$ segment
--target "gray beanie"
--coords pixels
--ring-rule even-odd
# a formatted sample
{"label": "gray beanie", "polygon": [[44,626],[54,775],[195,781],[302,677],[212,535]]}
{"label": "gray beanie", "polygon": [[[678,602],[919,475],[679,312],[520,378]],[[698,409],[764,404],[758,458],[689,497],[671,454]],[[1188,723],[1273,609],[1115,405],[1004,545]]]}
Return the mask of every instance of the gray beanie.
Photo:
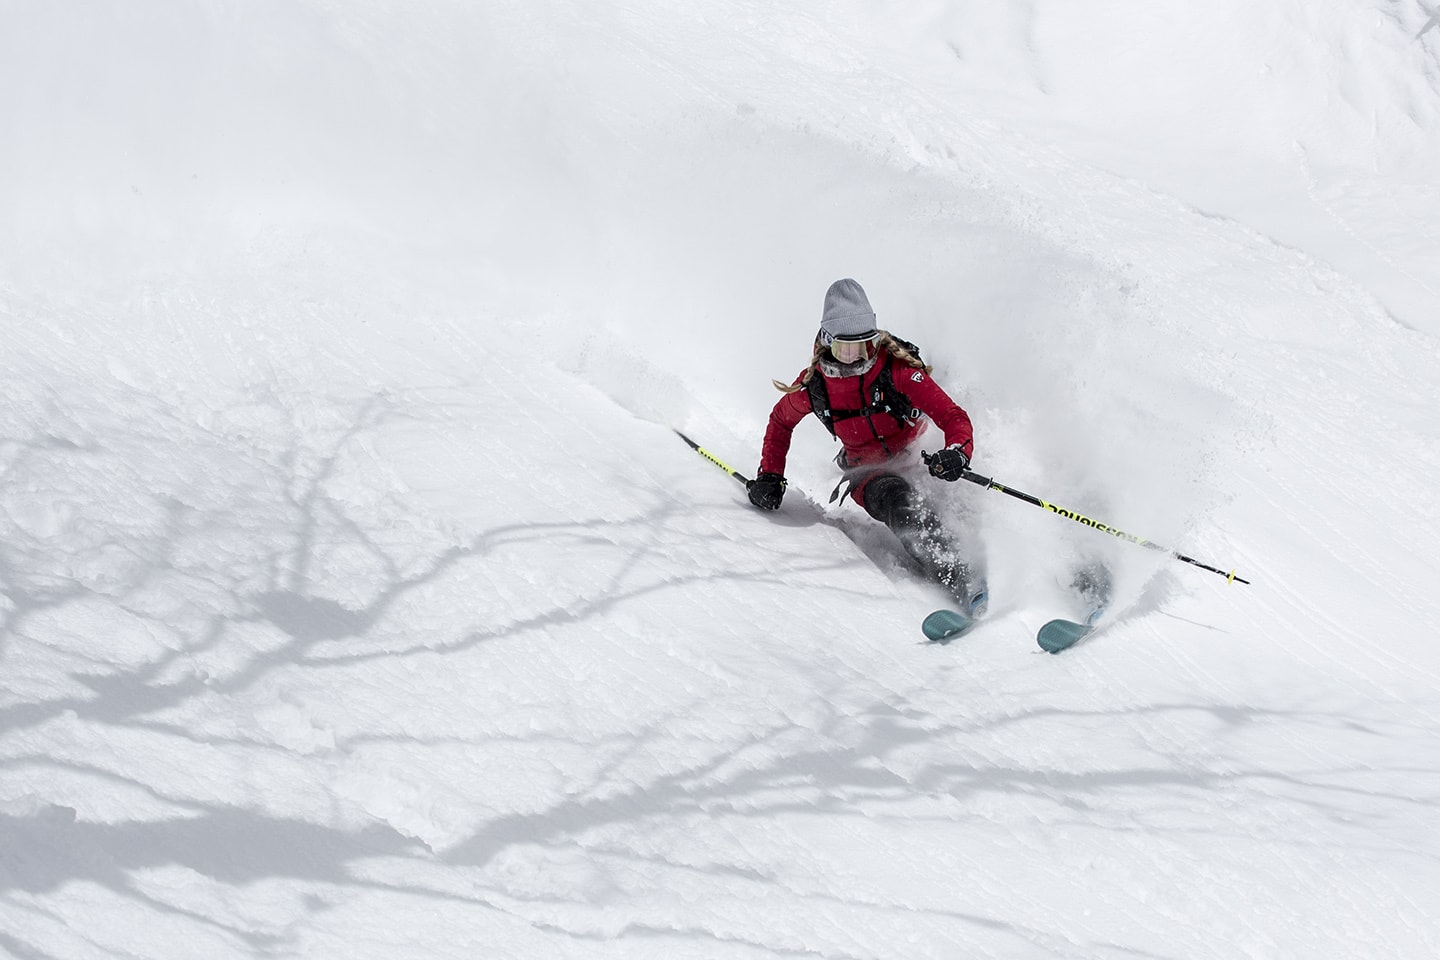
{"label": "gray beanie", "polygon": [[838,280],[831,284],[825,296],[819,339],[824,347],[836,338],[856,338],[875,331],[875,314],[861,285],[854,280],[849,278]]}

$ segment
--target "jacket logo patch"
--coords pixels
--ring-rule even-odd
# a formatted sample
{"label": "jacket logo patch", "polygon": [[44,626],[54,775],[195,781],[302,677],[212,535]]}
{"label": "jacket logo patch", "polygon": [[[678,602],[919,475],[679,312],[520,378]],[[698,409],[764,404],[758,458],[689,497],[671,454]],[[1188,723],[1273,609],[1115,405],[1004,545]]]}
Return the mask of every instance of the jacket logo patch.
{"label": "jacket logo patch", "polygon": [[911,375],[911,380],[918,383],[924,381],[924,375],[923,371],[917,371]]}

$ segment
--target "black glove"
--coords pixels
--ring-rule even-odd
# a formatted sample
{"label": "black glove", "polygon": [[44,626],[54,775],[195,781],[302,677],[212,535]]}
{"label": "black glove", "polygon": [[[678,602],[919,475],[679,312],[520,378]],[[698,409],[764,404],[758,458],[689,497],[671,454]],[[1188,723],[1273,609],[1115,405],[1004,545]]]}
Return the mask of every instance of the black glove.
{"label": "black glove", "polygon": [[746,482],[750,503],[763,510],[777,510],[781,504],[787,482],[782,475],[769,472],[759,472],[755,479]]}
{"label": "black glove", "polygon": [[970,458],[958,445],[944,448],[925,458],[930,473],[934,476],[947,481],[954,481],[959,480],[970,464]]}

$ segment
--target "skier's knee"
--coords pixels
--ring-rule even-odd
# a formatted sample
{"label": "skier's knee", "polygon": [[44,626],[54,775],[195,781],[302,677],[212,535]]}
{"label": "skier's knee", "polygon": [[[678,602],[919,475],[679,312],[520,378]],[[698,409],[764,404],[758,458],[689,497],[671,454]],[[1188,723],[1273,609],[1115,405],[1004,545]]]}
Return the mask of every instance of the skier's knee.
{"label": "skier's knee", "polygon": [[867,483],[863,492],[863,505],[867,513],[876,520],[888,526],[892,526],[892,517],[902,502],[908,500],[912,494],[908,485],[899,476],[883,475],[874,478]]}
{"label": "skier's knee", "polygon": [[897,532],[922,530],[931,526],[929,513],[908,481],[899,476],[886,474],[875,478],[866,485],[864,492],[864,507],[869,515]]}

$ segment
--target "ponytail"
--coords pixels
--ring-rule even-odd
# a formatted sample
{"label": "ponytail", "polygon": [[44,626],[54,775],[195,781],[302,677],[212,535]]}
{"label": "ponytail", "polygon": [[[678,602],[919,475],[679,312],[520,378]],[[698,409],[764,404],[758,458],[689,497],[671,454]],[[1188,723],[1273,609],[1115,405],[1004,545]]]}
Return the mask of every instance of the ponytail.
{"label": "ponytail", "polygon": [[880,331],[879,347],[884,349],[891,353],[894,357],[912,368],[920,370],[928,374],[932,372],[932,367],[924,362],[921,358],[911,351],[905,343],[896,339],[887,331]]}
{"label": "ponytail", "polygon": [[772,383],[776,389],[785,394],[791,394],[806,388],[817,372],[822,358],[825,352],[825,348],[821,346],[817,338],[810,364],[797,381],[788,385],[778,380],[772,379]]}

